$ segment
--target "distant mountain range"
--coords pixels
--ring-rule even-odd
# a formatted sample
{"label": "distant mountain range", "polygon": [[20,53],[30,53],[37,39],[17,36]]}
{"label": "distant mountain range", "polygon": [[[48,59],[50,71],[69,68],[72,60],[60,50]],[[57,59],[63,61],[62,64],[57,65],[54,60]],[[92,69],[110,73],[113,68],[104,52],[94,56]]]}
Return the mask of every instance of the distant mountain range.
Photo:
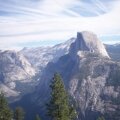
{"label": "distant mountain range", "polygon": [[112,59],[116,61],[120,61],[120,43],[112,45],[105,45],[107,51],[109,55]]}
{"label": "distant mountain range", "polygon": [[[71,97],[71,99],[76,106],[78,111],[80,120],[95,120],[100,115],[105,116],[106,120],[113,120],[113,118],[120,106],[120,73],[120,52],[119,54],[120,48],[120,44],[112,45],[103,45],[101,41],[97,37],[94,33],[86,31],[82,32],[78,32],[76,38],[72,38],[64,43],[56,45],[52,47],[25,48],[19,52],[11,51],[0,51],[0,88],[10,99],[13,103],[13,107],[17,104],[21,104],[29,112],[35,112],[28,109],[29,105],[27,106],[23,103],[27,102],[40,112],[45,114],[45,104],[49,98],[49,85],[54,73],[58,72],[62,75],[66,88],[68,92]],[[43,119],[48,119],[42,113],[42,115]],[[29,120],[33,118],[28,117]],[[16,100],[17,102],[13,101]]]}

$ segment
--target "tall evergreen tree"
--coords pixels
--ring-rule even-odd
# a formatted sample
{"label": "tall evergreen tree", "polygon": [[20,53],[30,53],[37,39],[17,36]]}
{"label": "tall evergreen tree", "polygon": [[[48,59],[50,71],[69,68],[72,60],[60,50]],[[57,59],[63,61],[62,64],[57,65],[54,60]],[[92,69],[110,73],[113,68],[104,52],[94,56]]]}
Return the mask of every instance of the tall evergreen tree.
{"label": "tall evergreen tree", "polygon": [[14,119],[17,120],[24,120],[24,117],[25,113],[23,109],[24,108],[18,107],[15,109],[14,115]]}
{"label": "tall evergreen tree", "polygon": [[55,75],[54,73],[54,76],[50,86],[51,90],[51,97],[49,103],[47,105],[48,114],[52,120],[70,120],[74,119],[74,118],[76,114],[75,115],[75,110],[71,107],[69,103],[69,99],[67,93],[65,89],[65,87],[60,75],[56,73]]}
{"label": "tall evergreen tree", "polygon": [[0,120],[11,120],[13,116],[11,115],[13,115],[11,110],[8,105],[8,103],[6,99],[7,98],[5,98],[3,93],[1,93],[0,96]]}

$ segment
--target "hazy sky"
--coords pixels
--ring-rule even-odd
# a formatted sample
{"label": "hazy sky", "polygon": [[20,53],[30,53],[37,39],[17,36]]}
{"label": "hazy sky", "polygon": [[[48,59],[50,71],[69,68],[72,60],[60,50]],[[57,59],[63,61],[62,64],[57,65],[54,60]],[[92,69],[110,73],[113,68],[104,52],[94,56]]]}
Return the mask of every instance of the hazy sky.
{"label": "hazy sky", "polygon": [[82,31],[86,30],[90,31],[95,32],[104,43],[108,43],[112,44],[113,43],[120,42],[120,0],[0,0],[0,49],[18,49],[24,47],[33,47],[43,45],[51,45],[59,43],[69,39],[71,37],[76,37],[76,32],[78,31]]}

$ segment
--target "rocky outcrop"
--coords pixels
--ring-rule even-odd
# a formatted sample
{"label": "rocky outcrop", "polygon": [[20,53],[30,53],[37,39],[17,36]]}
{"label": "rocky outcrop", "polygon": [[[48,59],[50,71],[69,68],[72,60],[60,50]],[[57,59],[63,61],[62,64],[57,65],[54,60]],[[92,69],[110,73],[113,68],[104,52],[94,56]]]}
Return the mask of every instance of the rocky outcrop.
{"label": "rocky outcrop", "polygon": [[22,53],[28,60],[39,72],[39,74],[41,74],[40,72],[44,69],[49,62],[53,62],[57,61],[60,57],[68,53],[69,51],[69,50],[71,43],[73,43],[75,40],[75,38],[72,38],[67,41],[63,43],[53,46],[49,47],[45,47],[31,48],[25,48],[20,51],[20,53]]}
{"label": "rocky outcrop", "polygon": [[[76,71],[75,71],[69,81],[69,90],[68,90],[71,96],[73,97],[80,109],[85,120],[92,120],[97,118],[97,114],[95,114],[95,112],[99,113],[103,115],[108,114],[108,115],[116,111],[119,106],[118,103],[120,95],[120,82],[118,82],[120,77],[120,75],[118,75],[120,71],[120,65],[113,62],[109,60],[106,60],[102,58],[97,57],[88,57],[83,59],[79,58],[77,59],[81,59],[79,63],[75,66],[78,66],[78,68],[73,68],[78,70]],[[116,72],[114,74],[113,72],[116,68]],[[94,112],[94,118],[91,117]]]}
{"label": "rocky outcrop", "polygon": [[94,53],[98,55],[105,56],[103,57],[108,57],[109,59],[109,57],[108,53],[107,53],[105,48],[101,41],[96,37],[98,36],[94,34],[94,33],[86,31],[82,32],[78,32],[77,34],[77,37],[74,43],[71,44],[71,48],[70,53],[74,55],[77,54],[78,51],[89,51],[90,53]]}
{"label": "rocky outcrop", "polygon": [[49,62],[56,62],[60,57],[69,53],[70,46],[71,48],[71,54],[76,54],[73,52],[81,51],[79,50],[84,51],[89,51],[93,53],[95,53],[101,55],[105,57],[109,57],[109,56],[106,51],[103,44],[101,42],[94,33],[86,31],[82,32],[78,32],[76,38],[72,38],[65,42],[51,47],[46,47],[30,48],[25,48],[19,52],[21,53],[25,56],[34,67],[38,68],[39,71],[42,71],[46,66]]}
{"label": "rocky outcrop", "polygon": [[[13,51],[1,51],[0,54],[0,77],[1,91],[6,92],[4,93],[9,94],[9,92],[10,90],[8,92],[6,89],[10,89],[12,90],[10,91],[15,91],[11,93],[15,93],[16,83],[17,82],[26,82],[31,80],[31,76],[32,78],[35,74],[35,71],[33,67],[31,65],[23,55],[17,52]],[[11,94],[9,95],[6,96],[8,96],[13,95]],[[14,95],[12,96],[16,95],[18,94],[12,94]]]}
{"label": "rocky outcrop", "polygon": [[[41,101],[41,105],[45,104],[49,98],[49,85],[53,75],[56,72],[60,73],[62,76],[67,90],[72,99],[76,104],[76,106],[78,110],[79,116],[79,120],[96,120],[98,116],[103,116],[107,119],[105,120],[113,119],[112,117],[114,116],[119,108],[120,102],[119,100],[120,96],[120,84],[119,80],[120,76],[119,74],[120,70],[120,64],[113,61],[109,59],[109,57],[105,49],[103,44],[93,35],[92,36],[91,33],[82,32],[84,33],[78,33],[77,39],[71,45],[70,50],[68,54],[61,57],[60,58],[57,62],[48,64],[42,76],[42,78],[38,87],[37,90],[39,94],[39,100]],[[44,90],[44,94],[42,93]],[[109,115],[114,114],[111,116]]]}
{"label": "rocky outcrop", "polygon": [[32,67],[31,65],[23,55],[19,53],[12,51],[3,51],[5,52],[1,52],[0,55],[0,71],[2,75],[3,79],[4,78],[3,82],[4,80],[4,83],[12,81],[21,80],[25,79],[34,75],[35,75],[35,71]]}

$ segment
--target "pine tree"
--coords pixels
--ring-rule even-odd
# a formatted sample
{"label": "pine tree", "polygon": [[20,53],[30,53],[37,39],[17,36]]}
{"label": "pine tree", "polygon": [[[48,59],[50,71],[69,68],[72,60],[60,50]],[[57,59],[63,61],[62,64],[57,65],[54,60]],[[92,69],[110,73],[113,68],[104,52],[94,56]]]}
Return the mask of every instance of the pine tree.
{"label": "pine tree", "polygon": [[37,114],[35,118],[35,120],[41,120],[38,114]]}
{"label": "pine tree", "polygon": [[60,75],[56,73],[54,76],[50,86],[51,90],[51,97],[49,103],[47,104],[48,116],[50,116],[52,120],[70,120],[74,119],[74,118],[76,114],[75,115],[75,110],[70,106],[68,96],[66,90],[65,92],[65,88],[62,80]]}
{"label": "pine tree", "polygon": [[24,113],[25,115],[23,108],[19,107],[18,106],[15,110],[14,115],[14,119],[17,120],[24,120]]}
{"label": "pine tree", "polygon": [[12,118],[12,114],[13,116],[11,109],[9,108],[7,100],[5,98],[3,93],[1,93],[0,96],[0,120],[11,120]]}

